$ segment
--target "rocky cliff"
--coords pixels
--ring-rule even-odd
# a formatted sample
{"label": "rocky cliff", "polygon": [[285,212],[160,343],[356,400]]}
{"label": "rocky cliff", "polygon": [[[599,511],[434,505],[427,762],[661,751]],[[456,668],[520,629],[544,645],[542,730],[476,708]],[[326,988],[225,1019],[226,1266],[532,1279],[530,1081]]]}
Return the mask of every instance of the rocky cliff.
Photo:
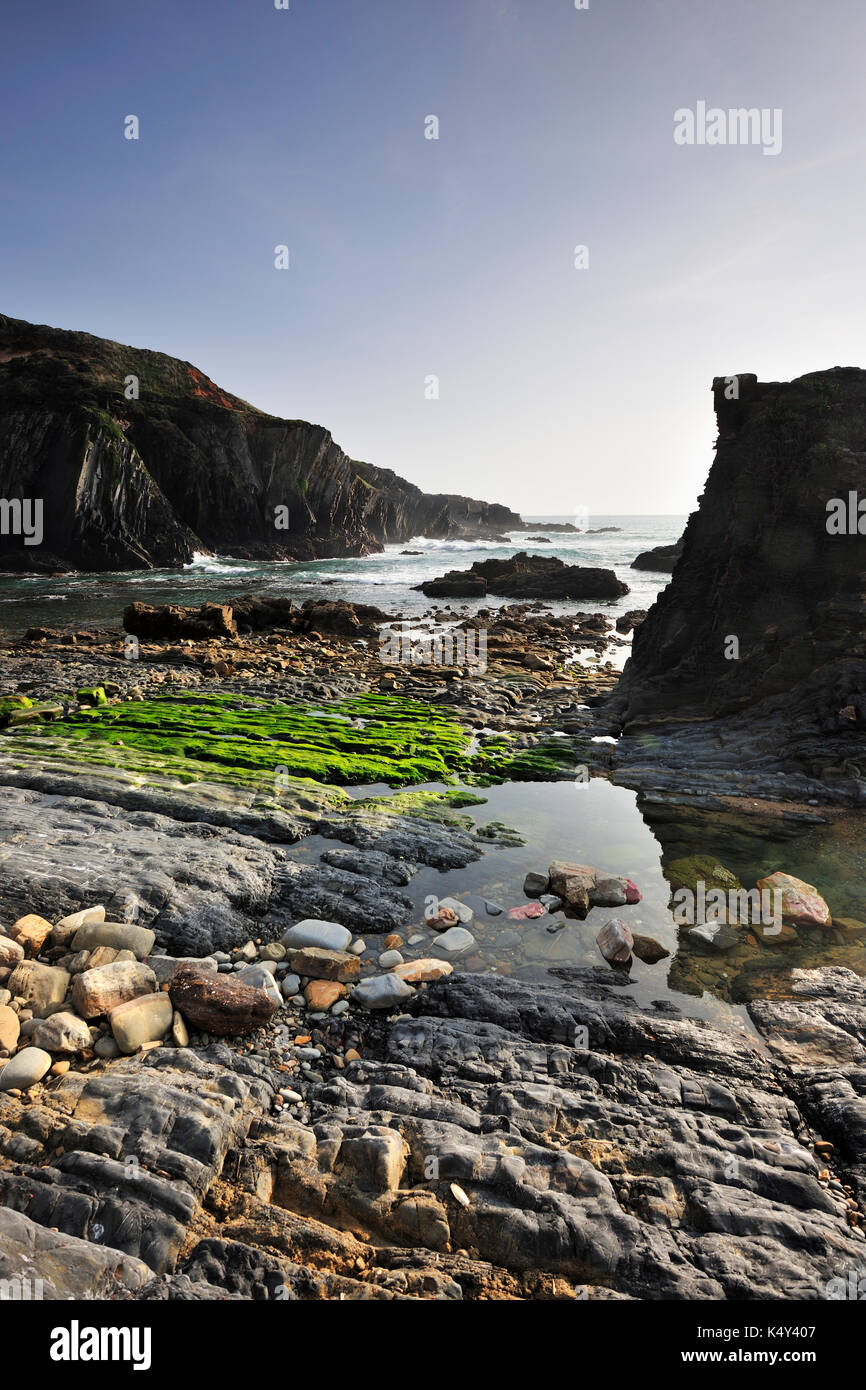
{"label": "rocky cliff", "polygon": [[26,545],[23,536],[0,533],[0,568],[33,570],[70,566],[86,569],[142,568],[187,563],[196,550],[267,559],[359,555],[417,535],[487,534],[522,524],[519,516],[504,507],[458,496],[425,493],[391,471],[351,460],[321,426],[269,416],[221,389],[191,365],[160,353],[132,348],[86,334],[38,326],[0,315],[0,497],[43,500],[42,543]]}
{"label": "rocky cliff", "polygon": [[866,688],[866,517],[858,513],[858,495],[866,499],[866,370],[837,368],[807,375],[788,383],[760,383],[751,374],[738,377],[739,399],[727,399],[729,379],[716,379],[713,389],[719,428],[716,456],[699,507],[687,523],[682,554],[671,581],[636,632],[633,650],[612,704],[628,734],[678,721],[689,723],[692,742],[702,722],[721,720],[750,731],[750,758],[773,755],[780,766],[790,755],[792,771],[804,766],[814,775],[853,758],[852,776],[865,772]]}

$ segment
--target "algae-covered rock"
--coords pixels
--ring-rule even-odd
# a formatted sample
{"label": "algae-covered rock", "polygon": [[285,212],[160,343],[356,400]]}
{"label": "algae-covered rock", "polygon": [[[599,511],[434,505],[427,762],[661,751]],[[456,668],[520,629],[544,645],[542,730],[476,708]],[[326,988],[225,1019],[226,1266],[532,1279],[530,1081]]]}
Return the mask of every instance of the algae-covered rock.
{"label": "algae-covered rock", "polygon": [[702,881],[706,889],[718,889],[726,892],[732,889],[738,890],[741,886],[739,879],[710,855],[694,855],[675,860],[663,866],[663,873],[672,890],[684,888],[696,893],[698,883]]}
{"label": "algae-covered rock", "polygon": [[93,707],[107,705],[108,703],[104,688],[100,686],[79,689],[76,693],[76,697],[80,705],[87,707]]}

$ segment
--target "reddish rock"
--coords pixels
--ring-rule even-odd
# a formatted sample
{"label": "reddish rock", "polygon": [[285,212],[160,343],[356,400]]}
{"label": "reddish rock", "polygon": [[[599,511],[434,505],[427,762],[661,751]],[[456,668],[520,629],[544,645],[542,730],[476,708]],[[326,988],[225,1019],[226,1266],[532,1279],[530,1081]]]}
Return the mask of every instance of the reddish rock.
{"label": "reddish rock", "polygon": [[761,891],[767,890],[775,895],[771,900],[773,907],[781,894],[782,918],[799,925],[826,927],[831,927],[831,914],[828,906],[815,887],[789,874],[778,871],[758,881],[757,886]]}
{"label": "reddish rock", "polygon": [[42,917],[35,914],[29,914],[18,919],[9,930],[9,936],[24,948],[26,954],[32,956],[38,954],[52,930],[52,924]]}
{"label": "reddish rock", "polygon": [[340,999],[346,995],[346,989],[344,985],[335,981],[323,980],[314,980],[306,986],[304,992],[305,998],[309,1007],[314,1010],[325,1011]]}
{"label": "reddish rock", "polygon": [[611,964],[623,964],[628,961],[634,946],[634,941],[631,931],[627,925],[619,919],[610,919],[597,935],[596,940],[603,957]]}
{"label": "reddish rock", "polygon": [[174,976],[169,993],[172,1003],[181,1013],[186,1020],[200,1030],[222,1036],[241,1036],[253,1031],[268,1022],[279,1003],[264,991],[243,984],[228,975],[184,968]]}
{"label": "reddish rock", "polygon": [[561,861],[556,861],[549,866],[550,890],[557,896],[582,920],[587,916],[591,906],[591,896],[597,882],[597,871],[590,866]]}

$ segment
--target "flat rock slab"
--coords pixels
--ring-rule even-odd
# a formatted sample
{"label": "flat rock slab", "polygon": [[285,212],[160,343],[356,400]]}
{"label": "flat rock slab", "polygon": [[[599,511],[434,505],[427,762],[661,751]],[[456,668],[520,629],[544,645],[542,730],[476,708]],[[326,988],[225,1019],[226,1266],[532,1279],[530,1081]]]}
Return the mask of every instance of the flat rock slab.
{"label": "flat rock slab", "polygon": [[[35,768],[20,773],[4,762],[0,746],[0,775],[5,783],[0,802],[0,919],[13,920],[37,903],[46,919],[75,913],[84,901],[105,904],[109,916],[122,917],[133,889],[140,917],[179,954],[202,956],[216,949],[244,944],[268,907],[281,852],[224,824],[207,823],[209,814],[203,794],[145,788],[110,783],[86,770],[67,777],[70,793],[61,795],[62,774]],[[222,815],[229,824],[245,807],[227,807]],[[146,809],[141,800],[175,812],[174,816]],[[25,774],[35,786],[7,785]],[[92,799],[82,794],[89,787]]]}
{"label": "flat rock slab", "polygon": [[47,1229],[20,1212],[0,1207],[0,1280],[12,1290],[12,1296],[19,1298],[69,1301],[115,1298],[120,1290],[134,1294],[152,1278],[152,1272],[143,1261],[113,1249]]}

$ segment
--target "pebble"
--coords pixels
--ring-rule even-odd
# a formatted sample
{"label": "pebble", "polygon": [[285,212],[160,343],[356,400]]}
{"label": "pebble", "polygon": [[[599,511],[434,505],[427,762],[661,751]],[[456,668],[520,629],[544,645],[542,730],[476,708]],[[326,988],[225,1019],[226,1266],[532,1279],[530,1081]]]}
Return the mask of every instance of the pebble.
{"label": "pebble", "polygon": [[438,936],[432,947],[433,950],[443,950],[450,954],[460,954],[471,949],[476,944],[476,940],[472,933],[460,926],[453,926]]}
{"label": "pebble", "polygon": [[172,1037],[176,1046],[180,1048],[184,1048],[189,1046],[189,1035],[187,1027],[182,1015],[179,1011],[175,1010],[173,1015],[172,1026]]}
{"label": "pebble", "polygon": [[358,938],[355,942],[350,945],[348,949],[354,954],[360,956],[366,951],[366,943],[362,938]]}
{"label": "pebble", "polygon": [[296,974],[292,973],[285,976],[282,981],[281,986],[282,995],[287,999],[291,998],[299,994],[301,986],[300,977]]}
{"label": "pebble", "polygon": [[378,963],[381,968],[386,969],[390,969],[404,963],[403,957],[399,951],[395,950],[385,950],[378,958]]}
{"label": "pebble", "polygon": [[352,1002],[368,1009],[377,1009],[388,1008],[412,996],[414,992],[410,986],[393,973],[380,976],[373,976],[363,980],[354,988]]}
{"label": "pebble", "polygon": [[420,944],[425,940],[423,933],[417,933],[412,935],[408,939],[408,944],[412,946]]}
{"label": "pebble", "polygon": [[474,914],[472,908],[460,901],[452,897],[446,897],[439,900],[440,911],[444,909],[453,912],[456,916],[459,922],[465,925],[469,923],[473,920]]}
{"label": "pebble", "polygon": [[0,1047],[10,1051],[17,1045],[21,1029],[19,1018],[15,1011],[6,1004],[2,1004],[0,1008]]}

